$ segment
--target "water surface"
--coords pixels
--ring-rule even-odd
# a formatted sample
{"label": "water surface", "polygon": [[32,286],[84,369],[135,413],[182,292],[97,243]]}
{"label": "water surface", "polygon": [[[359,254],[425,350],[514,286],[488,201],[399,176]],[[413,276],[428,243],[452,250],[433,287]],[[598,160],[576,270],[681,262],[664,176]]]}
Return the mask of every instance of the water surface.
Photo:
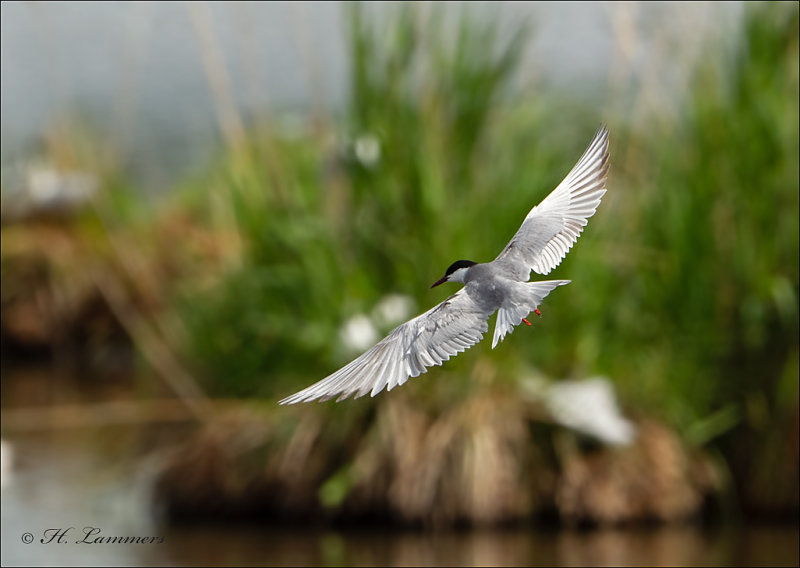
{"label": "water surface", "polygon": [[[150,497],[151,484],[163,453],[190,434],[195,426],[172,413],[137,422],[100,413],[97,401],[117,398],[124,389],[112,383],[91,383],[75,388],[46,373],[3,374],[3,398],[2,566],[62,566],[247,565],[307,566],[438,565],[566,566],[589,565],[798,565],[800,552],[799,526],[715,526],[685,525],[651,528],[582,531],[533,528],[467,531],[416,531],[377,527],[344,530],[308,526],[221,522],[174,527],[160,521]],[[65,412],[60,400],[94,402],[80,414]],[[145,542],[109,542],[114,537],[138,538]],[[22,401],[38,413],[19,414]]]}

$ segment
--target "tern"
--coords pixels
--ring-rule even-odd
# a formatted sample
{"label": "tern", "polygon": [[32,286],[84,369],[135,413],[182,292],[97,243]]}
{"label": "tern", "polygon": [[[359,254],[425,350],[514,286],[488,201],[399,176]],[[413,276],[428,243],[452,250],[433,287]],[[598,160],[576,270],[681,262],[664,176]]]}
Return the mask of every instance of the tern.
{"label": "tern", "polygon": [[462,352],[481,341],[488,328],[488,318],[497,310],[492,349],[521,322],[531,325],[526,318],[531,311],[541,316],[538,306],[555,287],[570,283],[569,279],[529,282],[531,270],[544,276],[552,271],[566,255],[599,205],[604,194],[609,164],[608,129],[601,125],[582,157],[559,185],[538,205],[532,208],[509,243],[493,261],[486,263],[458,259],[432,287],[448,282],[464,283],[462,288],[437,306],[397,327],[373,347],[345,366],[322,380],[282,400],[279,404],[291,404],[316,400],[322,401],[337,397],[337,402],[352,396],[377,395],[385,388],[389,390]]}

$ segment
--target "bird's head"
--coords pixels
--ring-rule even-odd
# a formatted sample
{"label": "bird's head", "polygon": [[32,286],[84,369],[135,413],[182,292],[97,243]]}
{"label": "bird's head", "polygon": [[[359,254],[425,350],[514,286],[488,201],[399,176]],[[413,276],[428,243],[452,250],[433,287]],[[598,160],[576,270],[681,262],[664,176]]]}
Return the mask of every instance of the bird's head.
{"label": "bird's head", "polygon": [[459,260],[451,264],[448,268],[444,276],[433,284],[431,288],[435,287],[446,282],[464,282],[464,279],[469,268],[478,263],[467,260]]}

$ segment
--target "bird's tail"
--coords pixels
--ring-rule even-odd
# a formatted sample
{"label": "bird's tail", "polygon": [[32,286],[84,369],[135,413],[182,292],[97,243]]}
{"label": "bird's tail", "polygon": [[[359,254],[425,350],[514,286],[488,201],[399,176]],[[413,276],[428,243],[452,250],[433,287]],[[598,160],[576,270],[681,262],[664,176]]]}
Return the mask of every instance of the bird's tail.
{"label": "bird's tail", "polygon": [[570,283],[570,280],[553,280],[549,281],[518,283],[513,292],[498,310],[492,346],[493,349],[504,338],[506,334],[512,332],[515,326],[519,325],[530,312],[535,310],[545,297],[556,287]]}

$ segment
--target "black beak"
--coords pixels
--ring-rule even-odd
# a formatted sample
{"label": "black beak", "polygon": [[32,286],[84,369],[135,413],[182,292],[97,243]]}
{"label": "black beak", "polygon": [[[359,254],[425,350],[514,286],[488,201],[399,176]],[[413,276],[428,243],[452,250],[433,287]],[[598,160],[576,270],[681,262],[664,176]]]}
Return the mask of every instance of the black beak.
{"label": "black beak", "polygon": [[443,277],[435,282],[435,283],[431,285],[431,288],[435,287],[447,281],[448,277],[446,276]]}

